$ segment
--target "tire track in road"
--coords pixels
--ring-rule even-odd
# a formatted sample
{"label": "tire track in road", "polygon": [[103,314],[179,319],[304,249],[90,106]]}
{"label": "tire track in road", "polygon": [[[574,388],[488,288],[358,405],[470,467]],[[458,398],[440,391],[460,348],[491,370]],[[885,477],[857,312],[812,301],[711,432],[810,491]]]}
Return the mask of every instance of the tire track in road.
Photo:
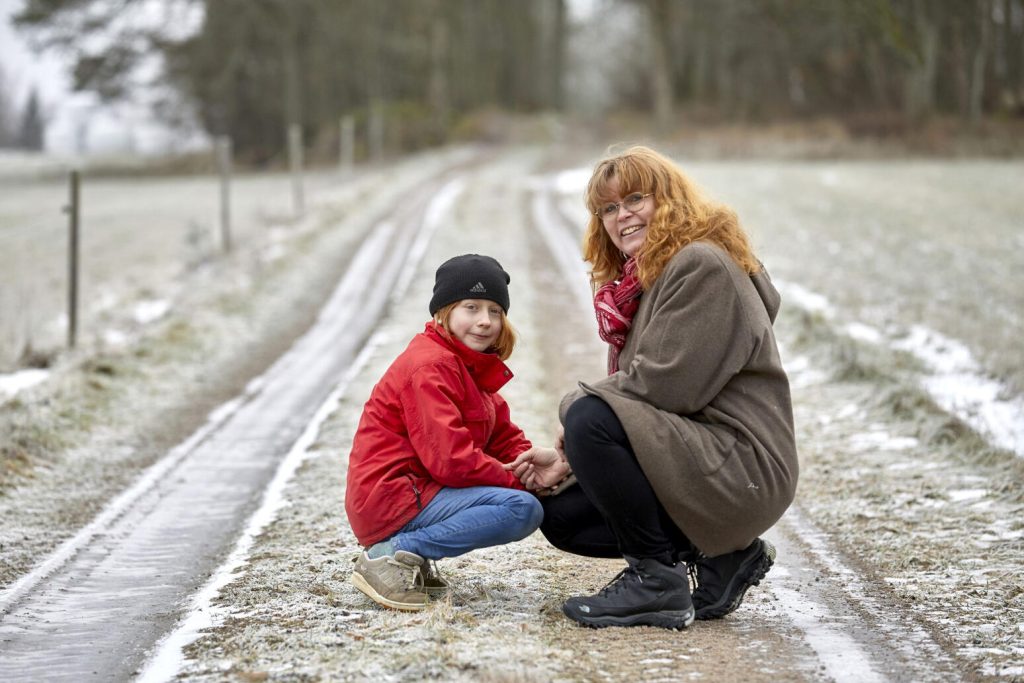
{"label": "tire track in road", "polygon": [[[795,504],[782,520],[765,535],[779,548],[779,557],[773,570],[759,588],[770,593],[783,622],[798,635],[799,644],[788,644],[789,653],[772,652],[782,662],[789,660],[797,667],[781,677],[812,678],[823,677],[837,681],[935,680],[956,676],[951,660],[925,630],[909,616],[895,613],[879,598],[872,597],[855,572],[846,566],[821,532],[807,520]],[[555,186],[556,182],[537,182],[532,200],[532,213],[537,229],[552,253],[573,245],[573,254],[578,254],[581,235],[558,210],[558,200],[548,188]],[[586,280],[579,280],[582,268],[564,253],[553,253],[553,257],[569,286],[575,290],[585,286]],[[745,604],[746,615],[754,622],[769,617],[763,609],[749,610]],[[588,295],[580,305],[591,315],[591,304]],[[713,668],[703,673],[721,678],[722,670]],[[693,667],[702,667],[699,657],[693,657]],[[708,628],[699,622],[695,628]]]}
{"label": "tire track in road", "polygon": [[[171,679],[179,673],[183,662],[183,649],[200,636],[201,631],[213,625],[216,613],[224,613],[213,604],[220,591],[246,562],[255,539],[275,518],[280,508],[286,504],[284,492],[298,468],[309,455],[309,450],[325,421],[338,407],[350,384],[364,369],[374,351],[382,342],[380,333],[375,333],[367,342],[330,395],[318,409],[278,468],[273,479],[266,489],[261,506],[251,517],[246,528],[236,543],[232,553],[195,597],[189,611],[181,620],[178,626],[158,643],[138,680],[142,683],[154,683]],[[411,279],[443,217],[464,189],[464,180],[460,177],[446,183],[427,206],[422,227],[418,230],[401,268],[398,281],[389,298],[392,303],[404,296]]]}
{"label": "tire track in road", "polygon": [[217,411],[205,427],[165,457],[90,524],[33,571],[0,595],[0,680],[124,680],[137,672],[149,649],[175,624],[183,605],[222,560],[284,457],[364,344],[408,261],[422,254],[424,209],[453,172],[443,174],[408,191],[396,209],[370,223],[372,230],[352,260],[345,275],[313,327],[261,377],[250,383],[245,394]]}

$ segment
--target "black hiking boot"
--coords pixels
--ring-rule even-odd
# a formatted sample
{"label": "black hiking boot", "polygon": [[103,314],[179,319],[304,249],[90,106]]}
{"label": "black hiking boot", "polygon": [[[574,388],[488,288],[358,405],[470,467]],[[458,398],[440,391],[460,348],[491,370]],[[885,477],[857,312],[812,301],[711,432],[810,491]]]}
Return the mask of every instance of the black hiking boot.
{"label": "black hiking boot", "polygon": [[593,627],[648,625],[671,629],[683,629],[693,623],[694,616],[685,564],[666,565],[651,557],[639,560],[627,557],[628,566],[595,595],[569,598],[563,605],[563,613],[583,626]]}
{"label": "black hiking boot", "polygon": [[758,585],[770,569],[776,556],[776,550],[768,541],[757,539],[746,549],[711,558],[701,557],[696,563],[697,587],[692,596],[697,619],[706,620],[721,618],[737,609],[740,605],[747,590],[752,586]]}

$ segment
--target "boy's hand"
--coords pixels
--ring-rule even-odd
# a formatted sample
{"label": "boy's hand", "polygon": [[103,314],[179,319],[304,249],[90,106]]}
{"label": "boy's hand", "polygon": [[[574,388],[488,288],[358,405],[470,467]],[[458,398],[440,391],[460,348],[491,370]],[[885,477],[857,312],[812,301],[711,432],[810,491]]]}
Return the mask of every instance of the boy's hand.
{"label": "boy's hand", "polygon": [[518,455],[513,462],[502,465],[507,470],[511,470],[527,489],[532,491],[552,487],[562,480],[570,471],[568,464],[560,457],[559,452],[556,448],[545,448],[536,446]]}

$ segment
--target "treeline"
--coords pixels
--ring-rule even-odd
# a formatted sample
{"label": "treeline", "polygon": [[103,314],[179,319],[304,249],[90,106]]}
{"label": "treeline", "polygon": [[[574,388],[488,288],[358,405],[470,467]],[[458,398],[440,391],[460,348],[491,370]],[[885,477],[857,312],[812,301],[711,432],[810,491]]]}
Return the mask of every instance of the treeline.
{"label": "treeline", "polygon": [[679,102],[709,107],[732,118],[754,119],[777,116],[822,115],[899,120],[912,125],[933,114],[950,114],[974,124],[985,114],[1024,115],[1024,2],[1020,0],[733,0],[726,2],[704,2],[700,0],[644,0],[637,3],[646,11],[651,39],[649,100],[662,125],[669,125],[673,109]]}
{"label": "treeline", "polygon": [[623,109],[649,114],[664,131],[672,130],[682,113],[722,120],[760,121],[780,118],[830,116],[861,126],[909,126],[934,115],[955,116],[969,125],[991,116],[1021,116],[1024,111],[1024,0],[594,0],[591,13],[569,20],[569,0],[169,0],[161,4],[198,10],[197,25],[177,38],[172,26],[129,21],[132,9],[153,5],[145,0],[28,0],[17,21],[41,42],[76,51],[75,83],[109,100],[129,96],[137,89],[139,68],[155,53],[163,58],[162,82],[172,87],[162,106],[167,118],[186,112],[211,134],[229,134],[246,160],[258,162],[280,155],[287,123],[301,122],[309,146],[329,150],[336,142],[339,118],[350,114],[362,128],[376,111],[385,117],[389,147],[407,149],[448,140],[475,112],[492,108],[516,112],[559,111],[601,113]]}
{"label": "treeline", "polygon": [[196,104],[199,117],[208,131],[233,135],[238,147],[262,158],[275,152],[284,122],[300,122],[306,130],[330,140],[337,130],[339,115],[354,114],[357,126],[367,126],[369,116],[378,109],[386,121],[389,147],[407,148],[442,142],[462,114],[490,106],[519,111],[560,108],[565,12],[562,0],[349,0],[218,0],[207,3],[205,20],[199,33],[186,41],[165,46],[171,80]]}

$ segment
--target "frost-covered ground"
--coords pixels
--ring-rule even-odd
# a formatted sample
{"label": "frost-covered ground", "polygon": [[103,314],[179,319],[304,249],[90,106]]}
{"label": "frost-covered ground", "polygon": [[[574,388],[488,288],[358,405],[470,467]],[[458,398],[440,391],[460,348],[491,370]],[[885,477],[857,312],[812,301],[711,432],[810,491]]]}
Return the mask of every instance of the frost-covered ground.
{"label": "frost-covered ground", "polygon": [[[768,268],[788,289],[777,328],[792,380],[803,467],[798,506],[845,565],[822,567],[808,593],[821,586],[840,594],[855,577],[873,619],[909,618],[940,646],[960,679],[1023,677],[1024,569],[1024,459],[980,436],[936,397],[937,369],[917,341],[922,329],[972,359],[973,375],[1001,386],[996,401],[1020,401],[1021,266],[1022,164],[1009,162],[693,163],[679,159],[695,178],[738,210]],[[245,564],[214,601],[213,626],[185,651],[184,677],[196,680],[340,680],[437,678],[463,680],[635,679],[786,680],[853,679],[860,669],[824,666],[845,654],[816,651],[805,636],[817,617],[795,620],[781,577],[751,591],[740,613],[680,634],[647,629],[591,631],[576,628],[561,616],[558,605],[568,595],[597,588],[618,570],[615,562],[584,562],[549,548],[541,537],[441,563],[456,590],[422,615],[379,611],[347,583],[351,558],[358,549],[342,514],[345,458],[362,402],[385,366],[423,324],[435,265],[451,254],[476,250],[497,255],[513,275],[511,318],[523,338],[510,363],[517,376],[503,392],[528,435],[543,444],[553,436],[555,401],[578,378],[600,376],[602,363],[591,320],[570,293],[540,234],[562,216],[532,216],[528,189],[548,183],[562,187],[564,214],[580,216],[578,183],[557,175],[570,155],[533,150],[501,154],[472,174],[411,279],[408,294],[381,323],[372,348],[283,494],[287,504],[254,541]],[[188,419],[147,444],[134,423],[153,424],[189,399],[197,418],[257,363],[213,371],[266,331],[303,316],[280,317],[314,273],[326,272],[360,236],[342,219],[352,200],[343,193],[323,205],[304,238],[282,242],[280,256],[264,269],[228,268],[249,283],[223,291],[223,281],[208,277],[185,325],[172,310],[131,350],[63,371],[62,379],[30,389],[0,411],[23,439],[54,439],[52,459],[23,462],[0,498],[4,583],[25,570],[176,436],[188,435]],[[926,658],[914,679],[947,680],[951,669]],[[431,174],[429,157],[405,165],[408,175]],[[54,434],[71,424],[73,450]],[[884,652],[866,648],[873,662],[886,661]],[[88,410],[75,409],[84,394]]]}

